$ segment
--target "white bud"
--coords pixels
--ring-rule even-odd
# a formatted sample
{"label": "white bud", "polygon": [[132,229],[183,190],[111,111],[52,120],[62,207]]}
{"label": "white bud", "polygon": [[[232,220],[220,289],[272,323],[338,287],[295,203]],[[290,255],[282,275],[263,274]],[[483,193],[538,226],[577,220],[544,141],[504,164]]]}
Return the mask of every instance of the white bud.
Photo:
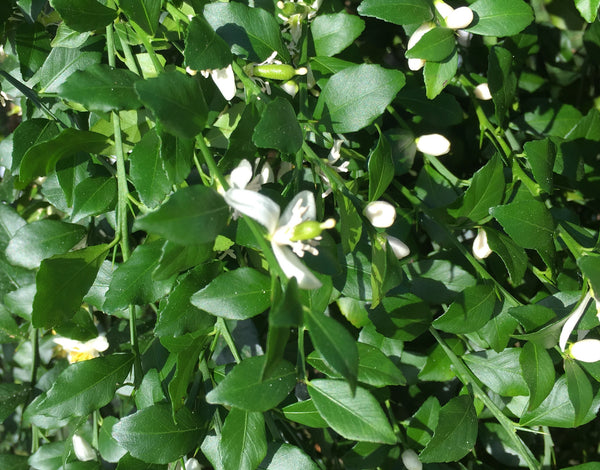
{"label": "white bud", "polygon": [[447,27],[453,29],[461,29],[466,28],[472,23],[474,15],[472,10],[468,7],[459,7],[451,13],[445,18]]}
{"label": "white bud", "polygon": [[590,363],[600,361],[600,340],[592,339],[585,339],[575,343],[570,346],[569,352],[572,357],[577,360]]}
{"label": "white bud", "polygon": [[419,26],[413,33],[409,39],[407,46],[407,50],[408,50],[415,46],[425,34],[435,27],[435,24],[431,22],[426,22]]}
{"label": "white bud", "polygon": [[393,252],[397,259],[400,259],[404,258],[410,254],[410,250],[406,244],[397,238],[392,236],[388,235],[387,240]]}
{"label": "white bud", "polygon": [[407,449],[402,453],[401,458],[403,463],[407,470],[422,470],[423,467],[416,452],[411,449]]}
{"label": "white bud", "polygon": [[396,215],[395,208],[390,203],[383,201],[376,201],[368,203],[363,212],[363,213],[369,220],[374,227],[385,228],[389,227],[394,223]]}
{"label": "white bud", "polygon": [[426,61],[422,59],[415,58],[412,58],[408,59],[408,65],[409,69],[413,71],[417,71],[424,67]]}
{"label": "white bud", "polygon": [[236,90],[235,76],[231,64],[226,67],[221,69],[211,70],[210,74],[212,79],[219,89],[224,98],[229,102],[235,96],[237,89]]}
{"label": "white bud", "polygon": [[291,80],[289,80],[280,85],[284,92],[291,96],[291,97],[295,97],[299,90],[299,86],[298,85],[295,81]]}
{"label": "white bud", "polygon": [[492,252],[488,244],[487,235],[484,229],[480,229],[477,235],[474,240],[472,248],[473,255],[478,259],[483,259],[488,257]]}
{"label": "white bud", "polygon": [[73,434],[72,440],[74,451],[76,456],[79,461],[90,461],[96,459],[96,454],[94,450],[86,440],[77,434]]}
{"label": "white bud", "polygon": [[445,137],[439,134],[429,134],[418,137],[415,141],[417,148],[420,152],[430,155],[434,156],[438,156],[446,154],[450,151],[451,144]]}
{"label": "white bud", "polygon": [[477,98],[481,100],[491,100],[492,98],[491,92],[490,92],[489,88],[488,83],[482,83],[478,85],[474,88],[474,93]]}
{"label": "white bud", "polygon": [[200,464],[197,459],[193,458],[191,458],[186,461],[185,466],[185,470],[201,470],[201,468]]}
{"label": "white bud", "polygon": [[454,10],[451,6],[444,2],[440,0],[440,1],[434,1],[435,7],[438,12],[442,17],[442,18],[446,19]]}

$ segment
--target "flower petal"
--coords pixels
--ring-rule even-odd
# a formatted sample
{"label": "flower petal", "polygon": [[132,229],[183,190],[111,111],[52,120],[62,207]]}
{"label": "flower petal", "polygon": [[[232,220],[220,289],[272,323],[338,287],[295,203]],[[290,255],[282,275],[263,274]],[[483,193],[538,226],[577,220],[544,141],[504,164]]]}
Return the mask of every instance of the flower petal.
{"label": "flower petal", "polygon": [[210,74],[212,79],[219,89],[224,98],[229,101],[236,95],[236,89],[235,76],[231,64],[226,67],[221,69],[211,70]]}
{"label": "flower petal", "polygon": [[300,206],[307,209],[301,216],[300,220],[296,221],[296,224],[310,220],[316,220],[316,206],[313,193],[307,190],[305,190],[298,193],[287,206],[279,221],[279,226],[283,226],[288,224],[294,215],[294,209],[298,203],[298,201],[302,201]]}
{"label": "flower petal", "polygon": [[244,159],[231,171],[229,179],[231,186],[238,189],[244,189],[248,184],[252,178],[253,172],[252,166],[248,160]]}
{"label": "flower petal", "polygon": [[273,201],[269,198],[257,192],[241,189],[232,188],[227,191],[224,198],[228,205],[243,214],[253,219],[258,222],[266,228],[270,234],[274,233],[278,225],[280,211],[280,207]]}
{"label": "flower petal", "polygon": [[584,313],[592,297],[591,293],[589,292],[577,307],[570,315],[565,323],[562,328],[559,340],[559,345],[562,351],[564,351],[569,337],[571,333]]}
{"label": "flower petal", "polygon": [[276,258],[280,266],[288,278],[296,278],[298,283],[298,287],[305,289],[315,289],[321,287],[322,283],[314,275],[287,246],[283,246],[275,243],[272,243],[271,245]]}
{"label": "flower petal", "polygon": [[94,450],[86,440],[77,434],[74,434],[72,438],[73,448],[76,456],[79,461],[90,461],[96,459],[96,454]]}

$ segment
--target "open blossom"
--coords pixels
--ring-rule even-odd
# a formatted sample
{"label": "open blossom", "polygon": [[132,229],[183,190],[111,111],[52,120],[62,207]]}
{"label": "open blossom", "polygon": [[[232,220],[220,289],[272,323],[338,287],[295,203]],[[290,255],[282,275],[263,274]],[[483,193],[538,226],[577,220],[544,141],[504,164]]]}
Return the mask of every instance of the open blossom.
{"label": "open blossom", "polygon": [[86,440],[77,434],[74,434],[72,438],[73,448],[76,456],[79,461],[90,461],[96,459],[96,453],[94,450]]}
{"label": "open blossom", "polygon": [[329,219],[322,223],[316,222],[316,207],[313,194],[309,191],[302,191],[293,198],[282,214],[279,206],[269,198],[257,192],[242,189],[232,188],[225,193],[225,201],[235,210],[255,220],[267,229],[271,247],[278,262],[283,271],[289,278],[296,277],[299,288],[310,289],[321,287],[321,283],[314,275],[299,259],[306,252],[317,255],[316,245],[320,239],[320,233],[325,229],[333,228],[335,224],[335,219]]}
{"label": "open blossom", "polygon": [[600,340],[594,339],[583,339],[572,344],[569,349],[569,354],[575,359],[584,362],[588,362],[588,363],[600,361]]}
{"label": "open blossom", "polygon": [[396,215],[396,210],[391,204],[385,201],[375,201],[368,203],[363,212],[363,213],[369,220],[373,226],[380,228],[385,228],[389,227],[394,223]]}
{"label": "open blossom", "polygon": [[[263,184],[272,183],[274,182],[274,174],[272,169],[268,162],[264,163],[259,173],[254,177],[254,170],[248,160],[243,159],[234,170],[231,171],[229,178],[229,182],[232,187],[239,189],[246,189],[256,191],[260,190]],[[258,157],[255,162],[255,168],[257,169],[261,160]]]}
{"label": "open blossom", "polygon": [[415,139],[416,146],[419,151],[426,154],[433,156],[440,156],[446,154],[450,151],[451,144],[445,137],[439,134],[429,134],[427,135],[423,135]]}
{"label": "open blossom", "polygon": [[478,233],[474,240],[472,248],[473,254],[477,259],[483,259],[488,257],[492,252],[488,244],[487,235],[484,229],[479,229]]}
{"label": "open blossom", "polygon": [[[201,71],[202,76],[206,78],[210,76],[224,98],[228,101],[234,98],[237,90],[236,87],[235,76],[231,64],[224,68]],[[190,75],[195,75],[196,72],[188,67],[186,70]]]}
{"label": "open blossom", "polygon": [[101,335],[91,340],[84,342],[62,337],[53,338],[53,341],[61,347],[64,351],[68,353],[68,359],[69,363],[74,363],[98,357],[100,352],[107,350],[109,346],[109,344],[105,336]]}
{"label": "open blossom", "polygon": [[576,308],[569,316],[567,320],[563,326],[559,339],[559,345],[562,351],[564,351],[566,347],[567,342],[572,332],[587,308],[588,305],[592,298],[591,292],[588,292],[584,298],[579,304]]}

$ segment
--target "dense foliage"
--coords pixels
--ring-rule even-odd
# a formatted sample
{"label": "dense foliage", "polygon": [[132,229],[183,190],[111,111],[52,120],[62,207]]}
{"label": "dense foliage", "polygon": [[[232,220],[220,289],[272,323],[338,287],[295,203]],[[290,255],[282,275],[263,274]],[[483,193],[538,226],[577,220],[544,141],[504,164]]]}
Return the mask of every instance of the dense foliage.
{"label": "dense foliage", "polygon": [[456,2],[417,0],[207,2],[203,0],[3,0],[0,4],[0,80],[3,102],[0,149],[0,365],[0,469],[66,469],[334,469],[597,468],[599,428],[594,421],[600,405],[600,253],[599,249],[600,103],[597,98],[600,56],[599,0],[483,0]]}

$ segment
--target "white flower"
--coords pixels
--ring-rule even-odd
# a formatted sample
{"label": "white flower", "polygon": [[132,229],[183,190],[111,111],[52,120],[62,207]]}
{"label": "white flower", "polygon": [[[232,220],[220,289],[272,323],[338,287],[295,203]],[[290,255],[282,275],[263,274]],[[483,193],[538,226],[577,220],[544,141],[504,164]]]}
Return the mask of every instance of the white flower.
{"label": "white flower", "polygon": [[385,228],[389,227],[394,223],[396,215],[396,210],[391,204],[385,201],[374,201],[367,204],[363,211],[363,213],[369,220],[373,226],[380,228]]}
{"label": "white flower", "polygon": [[483,259],[488,257],[492,252],[488,244],[487,235],[484,229],[479,229],[478,233],[474,240],[472,248],[473,255],[478,259]]}
{"label": "white flower", "polygon": [[445,19],[454,11],[454,8],[452,7],[446,3],[440,0],[435,0],[434,3],[436,9],[441,16]]}
{"label": "white flower", "polygon": [[389,235],[387,235],[387,240],[393,252],[397,259],[400,259],[404,258],[410,254],[410,250],[406,244],[397,238]]}
{"label": "white flower", "polygon": [[474,88],[474,93],[477,98],[481,100],[491,100],[492,96],[487,83],[482,83],[478,85]]}
{"label": "white flower", "polygon": [[473,12],[470,8],[465,6],[466,7],[460,7],[450,13],[445,19],[446,24],[447,28],[456,29],[454,30],[466,28],[472,23],[474,17]]}
{"label": "white flower", "polygon": [[237,90],[236,87],[235,76],[231,64],[226,67],[221,69],[215,69],[210,71],[211,77],[225,99],[225,100],[229,101],[234,98]]}
{"label": "white flower", "polygon": [[569,354],[575,359],[584,362],[588,362],[588,363],[600,361],[600,340],[594,339],[583,339],[583,340],[576,342],[570,346],[569,350]]}
{"label": "white flower", "polygon": [[407,470],[422,470],[422,465],[416,452],[411,449],[407,449],[402,453],[401,458],[403,463]]}
{"label": "white flower", "polygon": [[77,434],[73,434],[72,440],[74,451],[76,456],[79,461],[90,461],[96,459],[96,453],[94,450],[86,440]]}
{"label": "white flower", "polygon": [[[407,50],[409,50],[416,45],[423,36],[428,32],[435,27],[435,24],[431,22],[426,22],[421,25],[410,37],[407,46]],[[425,63],[425,60],[417,58],[409,58],[408,61],[408,65],[410,70],[416,71],[423,67]]]}
{"label": "white flower", "polygon": [[298,93],[299,89],[299,87],[297,83],[293,80],[289,80],[280,85],[280,86],[284,92],[291,96],[293,98]]}
{"label": "white flower", "polygon": [[592,294],[588,290],[588,292],[584,298],[573,312],[569,316],[567,320],[563,326],[559,339],[559,345],[562,351],[564,351],[569,337],[571,333],[574,329],[580,319],[583,315],[589,303],[592,298]]}
{"label": "white flower", "polygon": [[[266,161],[262,167],[260,173],[253,177],[254,171],[249,161],[245,159],[243,159],[234,170],[232,170],[229,176],[229,183],[233,188],[242,189],[246,189],[254,191],[259,191],[263,184],[272,183],[274,182],[274,175],[271,167]],[[260,158],[255,159],[255,168],[258,168],[260,162]]]}
{"label": "white flower", "polygon": [[109,346],[109,344],[105,336],[100,335],[97,338],[84,342],[62,337],[53,338],[53,341],[60,346],[64,351],[68,353],[68,359],[69,363],[79,362],[93,358],[98,357],[100,352],[107,350]]}
{"label": "white flower", "polygon": [[440,156],[446,154],[450,151],[451,144],[445,137],[439,134],[429,134],[418,137],[415,141],[417,149],[421,152],[433,156]]}
{"label": "white flower", "polygon": [[191,458],[185,461],[185,470],[200,470],[201,468],[200,464],[197,459],[193,458]]}
{"label": "white flower", "polygon": [[316,207],[313,194],[308,191],[300,191],[280,215],[280,207],[269,198],[257,192],[242,189],[232,188],[225,193],[225,200],[230,206],[241,213],[257,221],[267,229],[269,239],[276,258],[283,271],[289,278],[296,277],[299,288],[310,289],[321,287],[321,283],[314,275],[298,258],[303,256],[306,251],[314,255],[319,254],[315,246],[320,239],[319,235],[325,229],[335,227],[335,220],[329,219],[322,223],[316,222]]}

